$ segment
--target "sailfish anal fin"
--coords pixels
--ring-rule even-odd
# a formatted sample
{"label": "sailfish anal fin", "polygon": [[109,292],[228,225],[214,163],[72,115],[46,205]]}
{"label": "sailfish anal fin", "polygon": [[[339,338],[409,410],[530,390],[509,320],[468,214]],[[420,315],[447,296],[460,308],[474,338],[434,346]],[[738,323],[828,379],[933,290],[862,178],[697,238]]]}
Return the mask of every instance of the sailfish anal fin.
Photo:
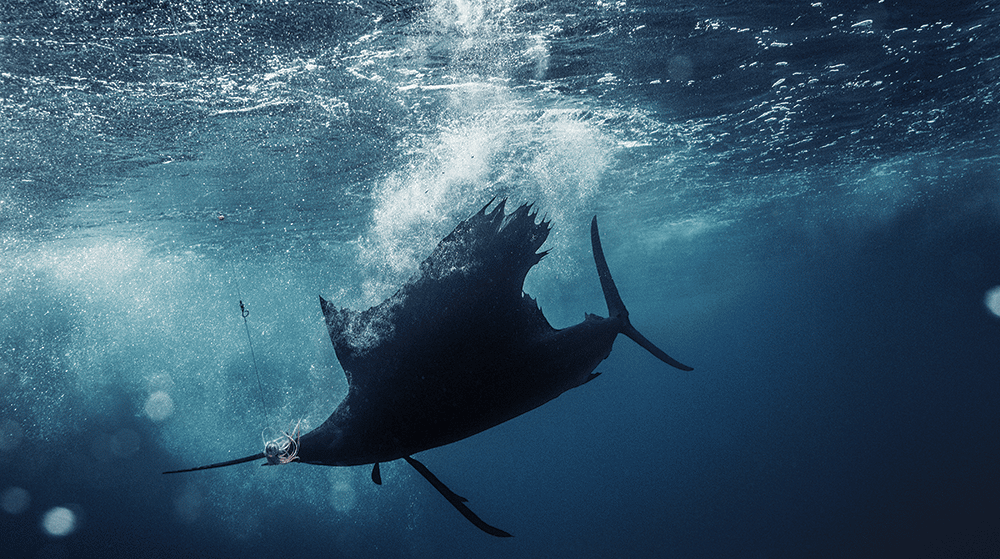
{"label": "sailfish anal fin", "polygon": [[512,534],[488,524],[481,519],[464,504],[468,500],[453,492],[420,462],[408,456],[402,457],[426,479],[467,519],[474,525],[488,534],[498,537],[512,537]]}

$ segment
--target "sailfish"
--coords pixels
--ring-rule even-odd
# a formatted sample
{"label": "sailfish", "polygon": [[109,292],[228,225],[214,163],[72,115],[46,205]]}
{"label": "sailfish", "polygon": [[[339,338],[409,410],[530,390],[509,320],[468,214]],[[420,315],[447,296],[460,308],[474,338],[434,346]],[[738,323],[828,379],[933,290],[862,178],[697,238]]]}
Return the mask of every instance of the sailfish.
{"label": "sailfish", "polygon": [[461,223],[437,245],[410,280],[383,302],[362,312],[340,308],[320,296],[320,304],[337,358],[348,379],[348,394],[324,423],[304,434],[293,433],[266,445],[264,453],[190,469],[163,472],[172,474],[228,466],[266,458],[265,465],[295,462],[329,466],[373,465],[371,480],[381,485],[380,463],[403,459],[432,484],[466,519],[488,534],[504,538],[511,534],[484,522],[465,504],[467,500],[452,491],[412,455],[470,437],[543,405],[568,390],[586,384],[598,376],[594,369],[608,356],[618,335],[623,333],[665,364],[686,371],[693,370],[664,353],[634,328],[608,268],[601,245],[596,215],[591,222],[592,251],[609,314],[607,318],[587,313],[583,322],[563,329],[552,328],[534,299],[522,290],[526,275],[549,251],[538,251],[550,232],[550,223],[525,203],[507,215],[505,198],[489,209],[495,200]]}

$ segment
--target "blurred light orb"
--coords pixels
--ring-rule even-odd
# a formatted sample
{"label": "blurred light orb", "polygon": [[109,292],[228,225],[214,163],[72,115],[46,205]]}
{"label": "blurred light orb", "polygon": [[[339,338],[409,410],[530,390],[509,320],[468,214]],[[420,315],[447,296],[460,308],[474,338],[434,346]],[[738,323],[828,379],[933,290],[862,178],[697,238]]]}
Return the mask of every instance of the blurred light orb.
{"label": "blurred light orb", "polygon": [[986,292],[984,302],[988,310],[996,317],[1000,317],[1000,286],[995,286]]}
{"label": "blurred light orb", "polygon": [[74,512],[65,507],[54,507],[45,513],[42,520],[42,528],[48,534],[55,537],[63,537],[69,535],[75,530],[77,521]]}
{"label": "blurred light orb", "polygon": [[18,447],[23,437],[23,429],[19,423],[10,419],[5,419],[0,424],[0,451],[13,451]]}
{"label": "blurred light orb", "polygon": [[186,524],[191,524],[198,520],[200,515],[201,503],[201,494],[195,486],[189,484],[179,496],[174,501],[174,510],[176,515],[180,521]]}
{"label": "blurred light orb", "polygon": [[144,407],[144,412],[151,420],[159,422],[164,420],[172,414],[173,410],[173,403],[171,397],[165,391],[156,391],[151,394],[147,400]]}
{"label": "blurred light orb", "polygon": [[25,511],[30,504],[30,495],[28,491],[20,487],[14,487],[6,488],[0,497],[0,506],[7,514],[19,514]]}
{"label": "blurred light orb", "polygon": [[355,507],[357,500],[356,492],[349,482],[345,480],[331,480],[331,488],[329,498],[331,503],[338,512],[349,512]]}
{"label": "blurred light orb", "polygon": [[122,428],[113,435],[110,442],[110,449],[113,454],[119,457],[128,457],[137,451],[141,443],[140,436],[133,430],[126,428]]}

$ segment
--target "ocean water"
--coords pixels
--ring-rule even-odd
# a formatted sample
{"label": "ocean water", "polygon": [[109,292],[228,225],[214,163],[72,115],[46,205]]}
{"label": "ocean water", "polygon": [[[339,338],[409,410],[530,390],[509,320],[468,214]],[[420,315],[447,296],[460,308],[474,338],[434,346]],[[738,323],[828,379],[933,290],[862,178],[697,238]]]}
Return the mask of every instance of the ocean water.
{"label": "ocean water", "polygon": [[[720,2],[469,0],[386,1],[4,0],[0,14],[0,550],[4,557],[238,557],[946,557],[995,555],[1000,536],[1000,172],[999,163],[1000,9],[991,2]],[[554,223],[547,255],[524,284],[556,328],[606,310],[587,238],[590,217],[598,214],[610,267],[637,329],[695,372],[670,369],[622,336],[595,381],[490,431],[417,456],[484,519],[516,536],[502,541],[476,530],[405,463],[382,464],[383,486],[371,484],[368,468],[242,465],[169,477],[159,472],[246,456],[282,431],[319,426],[344,396],[347,385],[323,325],[317,295],[356,310],[376,304],[408,278],[441,237],[496,195],[533,204]]]}

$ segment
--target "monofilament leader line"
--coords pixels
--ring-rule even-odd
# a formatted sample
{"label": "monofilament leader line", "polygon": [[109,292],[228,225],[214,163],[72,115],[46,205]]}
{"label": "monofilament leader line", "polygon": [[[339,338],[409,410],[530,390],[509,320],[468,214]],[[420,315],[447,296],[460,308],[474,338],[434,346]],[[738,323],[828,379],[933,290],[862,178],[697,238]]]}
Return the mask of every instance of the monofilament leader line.
{"label": "monofilament leader line", "polygon": [[257,380],[263,415],[263,423],[265,427],[269,424],[269,418],[260,375],[253,347],[247,319],[249,312],[243,302],[235,267],[230,260],[230,264],[233,271],[233,275],[236,280],[236,287],[239,300],[240,312],[244,322],[245,330],[252,359],[253,366]]}

